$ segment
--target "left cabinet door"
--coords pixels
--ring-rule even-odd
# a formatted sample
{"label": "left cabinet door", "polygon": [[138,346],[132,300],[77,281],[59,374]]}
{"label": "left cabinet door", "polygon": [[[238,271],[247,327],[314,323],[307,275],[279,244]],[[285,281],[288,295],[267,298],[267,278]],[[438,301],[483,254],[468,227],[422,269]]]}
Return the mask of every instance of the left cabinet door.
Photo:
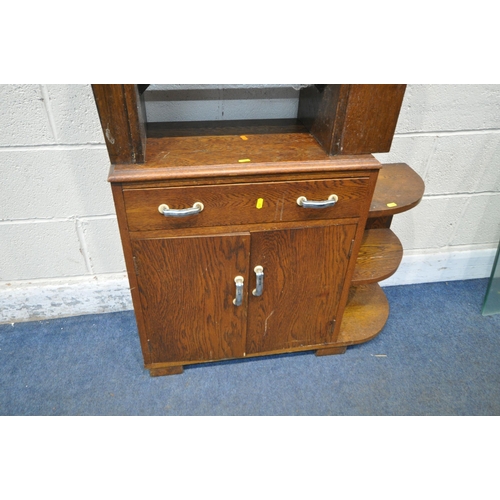
{"label": "left cabinet door", "polygon": [[[207,361],[243,357],[246,336],[250,233],[234,233],[230,235],[215,235],[150,239],[137,239],[132,241],[132,251],[134,258],[143,316],[146,331],[139,334],[145,335],[152,363],[185,362]],[[237,297],[236,277],[243,277],[241,305],[234,305],[233,300]]]}

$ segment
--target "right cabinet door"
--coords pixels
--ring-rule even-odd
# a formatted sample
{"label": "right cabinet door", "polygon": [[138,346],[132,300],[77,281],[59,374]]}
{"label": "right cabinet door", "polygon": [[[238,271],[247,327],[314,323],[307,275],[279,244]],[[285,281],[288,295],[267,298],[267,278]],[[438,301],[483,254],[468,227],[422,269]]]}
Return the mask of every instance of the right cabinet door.
{"label": "right cabinet door", "polygon": [[247,354],[263,353],[303,347],[328,344],[334,342],[335,323],[344,284],[357,225],[333,223],[328,225],[268,231],[252,232],[250,274],[254,274],[251,282],[256,283],[255,267],[261,266],[264,274],[262,292],[261,296],[252,296],[250,291],[246,348]]}

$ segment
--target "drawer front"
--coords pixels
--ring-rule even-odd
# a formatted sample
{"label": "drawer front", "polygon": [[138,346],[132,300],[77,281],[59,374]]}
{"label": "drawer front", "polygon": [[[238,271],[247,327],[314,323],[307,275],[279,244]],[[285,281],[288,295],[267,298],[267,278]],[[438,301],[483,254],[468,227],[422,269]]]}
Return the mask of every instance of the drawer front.
{"label": "drawer front", "polygon": [[[129,229],[131,231],[143,231],[167,229],[265,223],[281,221],[302,221],[360,216],[361,208],[366,201],[369,185],[369,177],[359,177],[308,181],[277,182],[164,188],[136,189],[124,190],[124,197]],[[299,196],[314,201],[328,200],[331,195],[336,195],[339,199],[334,206],[319,208],[305,208],[297,203]],[[180,217],[166,216],[159,212],[160,205],[165,205],[174,210],[194,208],[201,202],[204,208],[198,213]]]}

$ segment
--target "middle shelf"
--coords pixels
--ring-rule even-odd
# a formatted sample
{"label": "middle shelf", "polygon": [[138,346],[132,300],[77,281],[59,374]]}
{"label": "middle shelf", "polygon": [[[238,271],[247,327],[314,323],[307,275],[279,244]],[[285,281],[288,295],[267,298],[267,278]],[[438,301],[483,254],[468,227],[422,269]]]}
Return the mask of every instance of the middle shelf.
{"label": "middle shelf", "polygon": [[392,276],[398,268],[401,262],[403,254],[403,247],[398,237],[388,228],[365,230],[357,260],[352,283],[355,286],[379,282]]}

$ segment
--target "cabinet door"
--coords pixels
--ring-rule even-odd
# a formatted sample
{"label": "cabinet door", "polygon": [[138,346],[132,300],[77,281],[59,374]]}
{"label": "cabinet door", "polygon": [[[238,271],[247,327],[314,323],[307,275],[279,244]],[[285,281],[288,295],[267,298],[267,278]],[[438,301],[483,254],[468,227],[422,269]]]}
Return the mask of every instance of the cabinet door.
{"label": "cabinet door", "polygon": [[327,344],[335,341],[335,322],[350,256],[351,246],[355,236],[356,224],[333,224],[327,226],[256,232],[252,234],[250,274],[251,272],[251,289],[255,286],[256,280],[254,273],[255,266],[262,266],[264,274],[263,292],[261,296],[249,296],[249,314],[247,336],[247,354],[269,352],[311,346]]}
{"label": "cabinet door", "polygon": [[[188,361],[204,361],[240,357],[244,354],[248,293],[248,268],[250,244],[250,236],[247,232],[228,235],[220,235],[158,239],[140,239],[132,242],[142,309],[146,331],[140,333],[146,335],[152,363]],[[233,305],[236,291],[235,276],[244,277],[242,306]]]}

